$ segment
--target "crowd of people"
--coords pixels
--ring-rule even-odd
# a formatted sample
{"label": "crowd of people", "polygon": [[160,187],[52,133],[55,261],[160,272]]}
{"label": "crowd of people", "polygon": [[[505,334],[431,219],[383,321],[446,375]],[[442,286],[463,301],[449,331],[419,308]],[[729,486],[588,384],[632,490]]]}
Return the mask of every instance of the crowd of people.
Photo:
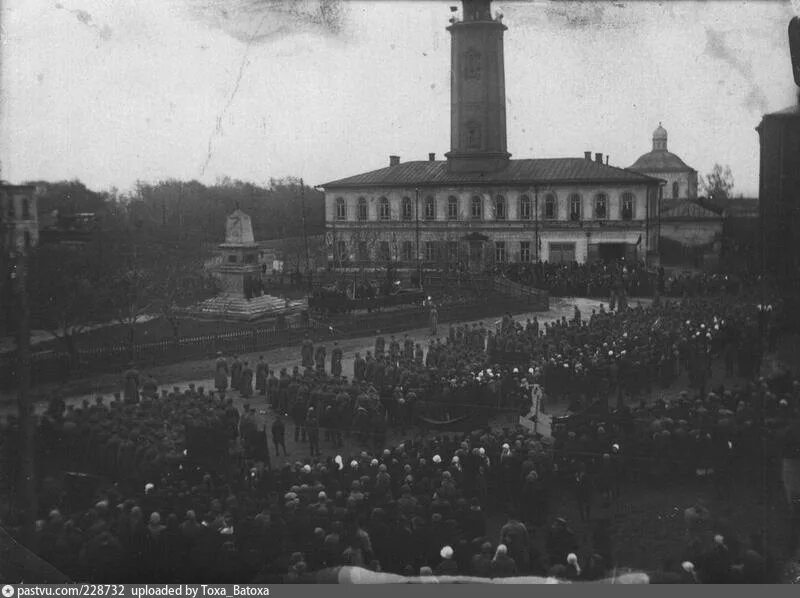
{"label": "crowd of people", "polygon": [[[599,580],[617,565],[611,512],[631,485],[647,480],[662,484],[689,477],[710,477],[724,497],[735,479],[746,480],[787,454],[800,454],[800,381],[758,379],[762,353],[777,343],[782,307],[778,301],[767,308],[728,293],[619,309],[604,309],[541,325],[534,319],[520,324],[507,314],[497,325],[453,325],[425,347],[409,338],[377,336],[373,349],[355,357],[352,377],[343,376],[343,351],[304,341],[296,368],[276,372],[261,358],[254,365],[219,355],[214,365],[214,388],[161,389],[152,376],[143,381],[133,368],[126,372],[124,390],[113,397],[71,406],[56,396],[38,422],[39,461],[55,471],[91,472],[112,483],[98,483],[80,499],[57,484],[42,484],[35,552],[73,579],[100,582],[313,582],[315,571],[344,564],[408,575],[473,575],[483,577],[547,575],[574,580]],[[685,512],[689,543],[665,568],[679,581],[768,581],[773,559],[757,537],[743,541],[734,530],[714,528],[706,511],[698,504]],[[533,386],[545,388],[545,409],[554,401],[567,401],[574,415],[553,420],[551,440],[525,428],[491,429],[487,417],[501,409],[526,414]],[[462,412],[485,415],[476,431],[449,435],[416,434],[396,446],[386,444],[386,431],[404,434],[421,419],[447,421]],[[691,388],[675,402],[637,403],[652,384],[673,385],[682,370],[690,373]],[[751,383],[737,387],[711,387],[709,372],[715,358]],[[573,500],[586,535],[579,538],[558,507]],[[287,422],[304,454],[286,459]],[[2,431],[5,451],[13,447],[16,422],[10,417]],[[490,533],[489,517],[506,520],[499,533]],[[793,520],[792,540],[799,536],[800,511]],[[269,429],[257,412],[269,413]],[[240,408],[232,399],[237,394],[246,401]]]}
{"label": "crowd of people", "polygon": [[564,263],[538,262],[530,264],[511,264],[500,272],[513,281],[547,290],[552,296],[567,297],[573,296],[606,297],[616,294],[632,297],[650,297],[657,294],[663,297],[692,297],[714,295],[721,293],[735,294],[746,285],[753,282],[756,277],[743,273],[734,275],[700,272],[678,271],[668,273],[663,267],[648,269],[642,261],[620,260],[614,262],[601,261],[581,263],[574,262]]}

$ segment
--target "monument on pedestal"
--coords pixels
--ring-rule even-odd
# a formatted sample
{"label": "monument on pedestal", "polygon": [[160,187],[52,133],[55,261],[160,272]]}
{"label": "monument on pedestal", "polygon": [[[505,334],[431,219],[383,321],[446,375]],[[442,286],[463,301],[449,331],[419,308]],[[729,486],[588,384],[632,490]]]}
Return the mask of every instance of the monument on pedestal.
{"label": "monument on pedestal", "polygon": [[234,319],[253,320],[269,315],[275,315],[287,312],[297,307],[296,302],[288,302],[284,299],[264,294],[261,285],[261,266],[259,258],[260,250],[254,238],[251,218],[238,208],[227,217],[225,242],[219,245],[221,261],[215,268],[215,273],[219,279],[222,290],[220,294],[197,305],[192,311],[196,315]]}

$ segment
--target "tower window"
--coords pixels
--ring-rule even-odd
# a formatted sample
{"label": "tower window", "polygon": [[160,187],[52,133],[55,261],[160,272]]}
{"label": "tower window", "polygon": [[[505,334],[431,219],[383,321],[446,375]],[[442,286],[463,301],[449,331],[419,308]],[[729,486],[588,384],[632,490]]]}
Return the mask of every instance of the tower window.
{"label": "tower window", "polygon": [[470,122],[466,124],[466,144],[469,149],[480,149],[481,145],[481,133],[479,124],[475,122]]}
{"label": "tower window", "polygon": [[457,197],[451,196],[448,199],[448,220],[458,220],[459,214],[459,201]]}
{"label": "tower window", "polygon": [[574,194],[570,196],[570,220],[576,222],[581,220],[581,198],[579,194]]}
{"label": "tower window", "polygon": [[545,219],[557,219],[557,207],[555,195],[549,194],[545,197],[544,214]]}
{"label": "tower window", "polygon": [[408,221],[412,219],[413,215],[411,199],[408,197],[403,197],[402,202],[402,219]]}
{"label": "tower window", "polygon": [[481,54],[474,49],[470,48],[464,55],[464,74],[466,79],[481,79]]}
{"label": "tower window", "polygon": [[678,199],[679,195],[679,184],[676,180],[676,182],[673,182],[672,189],[672,195],[673,199]]}
{"label": "tower window", "polygon": [[368,216],[368,208],[366,199],[363,197],[358,198],[358,220],[363,222],[367,220]]}
{"label": "tower window", "polygon": [[471,203],[471,218],[475,220],[479,220],[483,218],[483,208],[482,199],[478,196],[473,196]]}
{"label": "tower window", "polygon": [[595,218],[601,220],[607,218],[607,198],[605,194],[599,194],[595,196],[594,205]]}
{"label": "tower window", "polygon": [[381,197],[379,201],[379,214],[380,220],[385,221],[390,219],[390,207],[389,200],[385,197]]}
{"label": "tower window", "polygon": [[634,207],[635,203],[633,194],[627,192],[622,195],[621,200],[621,216],[622,220],[632,220],[634,216]]}
{"label": "tower window", "polygon": [[339,197],[336,200],[335,216],[336,220],[342,221],[346,219],[346,206],[345,202],[343,198]]}
{"label": "tower window", "polygon": [[431,195],[425,198],[424,212],[425,216],[425,220],[435,220],[435,200]]}
{"label": "tower window", "polygon": [[501,195],[497,195],[495,202],[495,220],[506,220],[506,203],[505,198]]}
{"label": "tower window", "polygon": [[529,197],[525,195],[520,197],[519,208],[519,220],[530,220],[532,212],[531,207],[531,201]]}

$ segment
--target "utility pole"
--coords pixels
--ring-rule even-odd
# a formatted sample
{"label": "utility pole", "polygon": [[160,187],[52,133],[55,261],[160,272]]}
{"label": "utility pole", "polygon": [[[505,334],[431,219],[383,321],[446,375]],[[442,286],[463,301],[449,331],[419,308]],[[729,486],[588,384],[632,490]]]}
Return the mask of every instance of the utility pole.
{"label": "utility pole", "polygon": [[417,268],[419,289],[423,287],[422,280],[422,271],[420,251],[420,231],[419,208],[419,188],[415,188],[415,217],[416,239],[416,246]]}
{"label": "utility pole", "polygon": [[538,263],[540,254],[539,245],[539,209],[538,190],[538,186],[534,186],[534,217],[535,239],[534,237],[535,245],[535,262]]}
{"label": "utility pole", "polygon": [[302,222],[303,236],[305,249],[306,269],[309,276],[311,271],[309,249],[306,226],[306,211],[304,195],[304,183],[301,177],[300,183]]}

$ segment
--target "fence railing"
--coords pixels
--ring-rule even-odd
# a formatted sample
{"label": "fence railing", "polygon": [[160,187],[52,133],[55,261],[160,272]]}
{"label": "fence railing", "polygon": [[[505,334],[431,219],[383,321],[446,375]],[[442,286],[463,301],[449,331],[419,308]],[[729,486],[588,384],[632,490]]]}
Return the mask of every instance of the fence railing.
{"label": "fence railing", "polygon": [[[212,358],[219,350],[226,354],[237,353],[250,353],[276,347],[301,338],[307,333],[326,327],[316,320],[310,319],[306,321],[278,321],[274,325],[223,331],[219,333],[141,343],[136,343],[133,347],[125,343],[107,344],[80,349],[75,357],[60,351],[44,351],[31,353],[31,379],[35,384],[66,381],[70,376],[94,374],[124,368],[132,361],[139,367],[152,367],[186,360]],[[7,389],[13,388],[16,384],[18,361],[14,353],[0,356],[0,388]]]}
{"label": "fence railing", "polygon": [[[80,349],[75,356],[59,350],[33,352],[31,356],[31,378],[34,384],[63,382],[72,377],[119,371],[133,361],[140,369],[189,360],[210,359],[218,352],[244,354],[265,350],[300,340],[308,332],[330,336],[329,326],[333,328],[333,334],[372,334],[378,331],[386,332],[428,327],[430,323],[430,311],[424,307],[403,309],[401,318],[397,312],[377,312],[366,316],[362,313],[338,316],[327,322],[306,318],[295,320],[280,319],[273,324],[195,336],[175,338],[136,344],[132,347],[126,343],[103,344]],[[439,306],[439,322],[469,320],[519,308],[521,304],[534,310],[546,310],[548,306],[548,294],[543,291],[498,278],[454,272],[426,272],[424,282],[425,288],[468,288],[476,292],[481,299]],[[15,353],[0,355],[0,389],[13,389],[16,384],[18,364]]]}

